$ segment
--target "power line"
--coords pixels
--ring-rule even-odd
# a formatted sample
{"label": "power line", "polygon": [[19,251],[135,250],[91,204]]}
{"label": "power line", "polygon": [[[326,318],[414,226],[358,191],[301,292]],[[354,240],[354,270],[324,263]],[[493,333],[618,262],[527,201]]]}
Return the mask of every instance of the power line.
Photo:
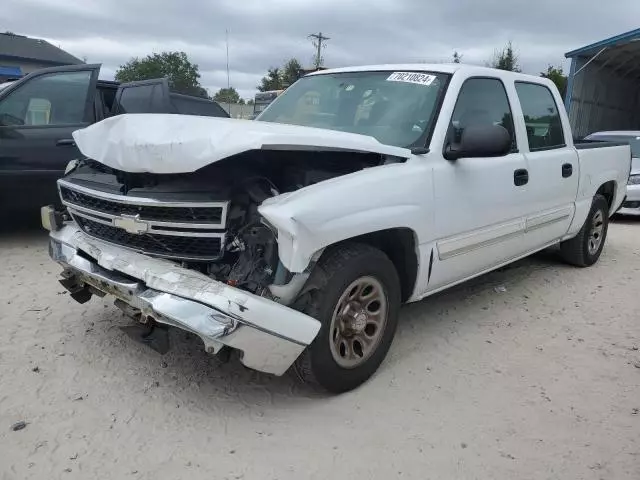
{"label": "power line", "polygon": [[322,31],[317,34],[311,34],[307,37],[314,39],[312,41],[317,50],[316,55],[314,61],[314,65],[316,69],[322,67],[323,59],[321,54],[322,48],[326,47],[325,41],[330,39],[330,37],[323,36]]}

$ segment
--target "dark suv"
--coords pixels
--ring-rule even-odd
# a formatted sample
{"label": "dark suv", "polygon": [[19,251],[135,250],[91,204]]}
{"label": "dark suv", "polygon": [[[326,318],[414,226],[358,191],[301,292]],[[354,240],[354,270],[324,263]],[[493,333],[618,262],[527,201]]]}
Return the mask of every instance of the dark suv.
{"label": "dark suv", "polygon": [[72,132],[102,120],[110,116],[125,113],[169,113],[221,117],[229,117],[224,109],[215,102],[207,98],[178,94],[169,90],[167,79],[156,79],[121,84],[117,82],[98,80],[100,65],[74,65],[39,70],[0,89],[0,208],[3,212],[19,210],[37,210],[43,204],[59,203],[55,180],[62,176],[68,162],[80,155],[72,138]]}

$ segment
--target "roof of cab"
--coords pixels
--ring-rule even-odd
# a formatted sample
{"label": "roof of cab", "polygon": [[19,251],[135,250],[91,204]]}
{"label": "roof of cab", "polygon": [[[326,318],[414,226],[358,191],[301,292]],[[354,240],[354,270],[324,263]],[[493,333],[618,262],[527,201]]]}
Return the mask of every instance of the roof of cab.
{"label": "roof of cab", "polygon": [[463,67],[459,64],[424,64],[390,64],[370,65],[343,67],[324,70],[313,72],[306,76],[310,76],[337,73],[359,72],[374,71],[414,71],[439,72],[451,74]]}
{"label": "roof of cab", "polygon": [[389,64],[373,65],[355,66],[336,68],[313,72],[305,76],[312,76],[339,73],[345,73],[374,71],[397,71],[430,72],[452,74],[462,70],[470,72],[473,75],[483,76],[484,75],[493,77],[521,79],[530,81],[534,79],[539,83],[548,84],[549,82],[544,78],[521,73],[495,69],[490,67],[478,66],[467,64],[446,63],[440,64],[429,64],[419,63],[417,64]]}

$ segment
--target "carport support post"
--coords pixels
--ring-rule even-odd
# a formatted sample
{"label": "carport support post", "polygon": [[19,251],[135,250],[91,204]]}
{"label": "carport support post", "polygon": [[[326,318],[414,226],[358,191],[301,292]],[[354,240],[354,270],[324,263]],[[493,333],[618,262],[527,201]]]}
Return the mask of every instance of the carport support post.
{"label": "carport support post", "polygon": [[568,115],[570,115],[570,110],[574,79],[575,72],[577,61],[577,57],[572,57],[571,61],[570,72],[569,74],[567,88],[564,101],[566,110]]}

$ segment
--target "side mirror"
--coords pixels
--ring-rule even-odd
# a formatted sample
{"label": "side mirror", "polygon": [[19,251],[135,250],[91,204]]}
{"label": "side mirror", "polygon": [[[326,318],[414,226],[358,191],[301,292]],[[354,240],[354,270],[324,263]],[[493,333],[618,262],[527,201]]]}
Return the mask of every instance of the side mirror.
{"label": "side mirror", "polygon": [[508,132],[504,127],[497,125],[474,125],[464,128],[459,144],[450,144],[445,148],[444,157],[448,160],[456,160],[460,158],[483,157],[492,157],[503,156],[509,153],[512,145],[512,141]]}

